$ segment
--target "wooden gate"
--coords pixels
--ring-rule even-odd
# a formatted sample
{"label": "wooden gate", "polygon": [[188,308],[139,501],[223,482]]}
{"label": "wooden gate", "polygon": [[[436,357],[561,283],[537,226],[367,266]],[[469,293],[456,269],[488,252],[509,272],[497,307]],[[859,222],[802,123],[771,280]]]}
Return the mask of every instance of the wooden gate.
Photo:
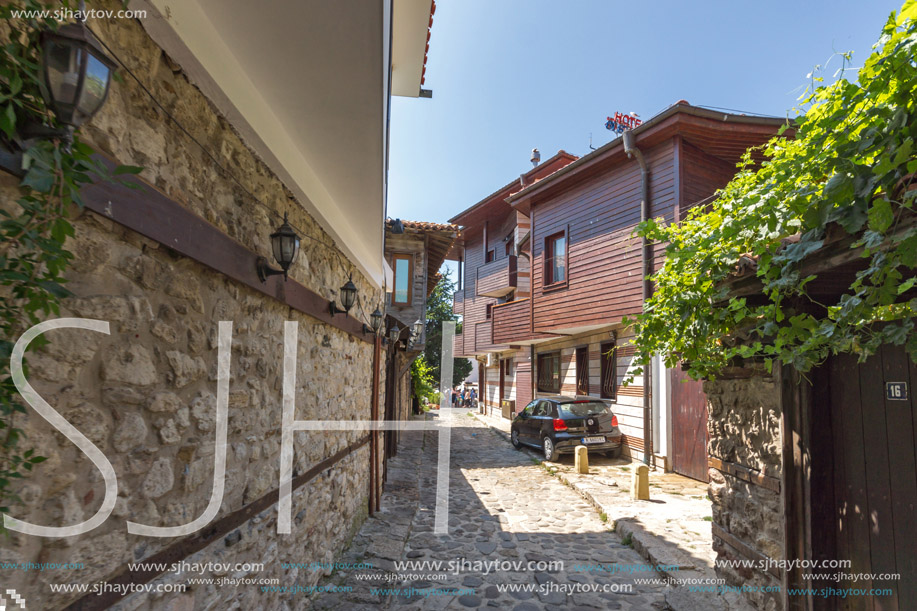
{"label": "wooden gate", "polygon": [[702,388],[702,382],[693,380],[679,367],[670,370],[670,379],[672,410],[672,469],[678,473],[702,481],[708,481],[707,460],[707,420],[706,397]]}
{"label": "wooden gate", "polygon": [[842,570],[843,574],[900,574],[900,580],[849,580],[814,582],[813,587],[872,589],[890,589],[889,594],[852,596],[845,599],[813,599],[815,609],[845,609],[892,610],[917,609],[917,463],[915,459],[917,412],[914,390],[917,379],[917,367],[908,359],[903,347],[883,346],[879,353],[859,364],[853,355],[832,356],[814,375],[813,410],[810,426],[812,471],[811,488],[812,556],[818,560],[850,560],[851,566]]}

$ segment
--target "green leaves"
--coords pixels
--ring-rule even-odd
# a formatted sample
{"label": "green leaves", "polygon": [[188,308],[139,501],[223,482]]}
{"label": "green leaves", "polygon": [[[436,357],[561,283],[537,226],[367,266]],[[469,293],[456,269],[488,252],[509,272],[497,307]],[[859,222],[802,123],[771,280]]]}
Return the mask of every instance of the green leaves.
{"label": "green leaves", "polygon": [[144,169],[143,167],[126,165],[118,165],[114,170],[112,175],[134,174],[132,175],[140,174]]}
{"label": "green leaves", "polygon": [[[714,376],[737,358],[789,363],[805,372],[833,353],[853,352],[865,358],[884,342],[903,343],[917,362],[917,346],[912,323],[917,314],[917,300],[899,303],[917,288],[917,189],[912,189],[917,164],[914,141],[917,137],[917,110],[913,93],[917,88],[917,0],[909,0],[886,22],[879,44],[858,73],[858,81],[838,80],[827,85],[815,73],[804,96],[805,112],[797,118],[794,139],[774,138],[759,150],[767,161],[756,168],[747,153],[737,174],[710,205],[692,210],[678,226],[665,226],[653,220],[640,225],[637,233],[668,245],[665,263],[654,276],[656,292],[634,324],[640,364],[646,364],[651,354],[661,354],[669,365],[685,359],[693,376]],[[827,282],[807,266],[830,249],[832,260],[846,261],[847,271]],[[760,283],[755,301],[728,297],[737,273]],[[843,55],[844,68],[851,56]],[[879,321],[887,326],[877,332]]]}
{"label": "green leaves", "polygon": [[14,105],[11,103],[7,103],[4,110],[0,115],[0,128],[9,139],[14,139],[16,136],[16,117]]}
{"label": "green leaves", "polygon": [[50,193],[55,183],[55,176],[50,173],[47,169],[34,165],[26,174],[21,183],[21,186],[29,188],[40,193]]}
{"label": "green leaves", "polygon": [[894,219],[894,214],[890,202],[882,198],[874,200],[868,211],[868,225],[871,230],[881,233],[884,232],[891,226]]}
{"label": "green leaves", "polygon": [[[118,180],[136,184],[130,177],[143,170],[134,166],[121,166],[110,175],[99,161],[93,158],[94,151],[76,135],[69,151],[56,141],[41,140],[23,153],[23,167],[27,172],[20,183],[20,195],[15,204],[0,209],[0,286],[4,287],[0,308],[0,360],[6,368],[0,372],[0,513],[7,513],[12,504],[20,502],[12,487],[36,466],[46,460],[31,449],[20,452],[19,445],[25,434],[14,423],[14,416],[26,412],[6,365],[9,361],[14,339],[29,327],[49,316],[60,315],[60,300],[69,296],[64,275],[72,256],[64,246],[75,231],[67,216],[72,204],[81,205],[80,190],[95,180],[112,180],[114,176],[124,176]],[[44,105],[38,81],[39,50],[38,37],[42,28],[56,29],[59,24],[50,16],[28,21],[12,17],[12,9],[40,12],[49,7],[40,0],[19,0],[14,3],[0,4],[0,17],[4,23],[4,43],[0,49],[0,131],[8,140],[16,139],[18,127],[27,122],[48,125],[52,115]],[[47,344],[47,338],[39,337],[30,344],[30,353]]]}

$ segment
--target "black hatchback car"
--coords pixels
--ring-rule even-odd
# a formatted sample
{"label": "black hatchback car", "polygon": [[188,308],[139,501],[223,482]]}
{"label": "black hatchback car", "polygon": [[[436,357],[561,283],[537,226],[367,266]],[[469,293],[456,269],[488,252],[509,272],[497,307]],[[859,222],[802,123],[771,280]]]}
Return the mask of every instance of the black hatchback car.
{"label": "black hatchback car", "polygon": [[537,398],[515,417],[511,425],[511,442],[517,449],[524,445],[541,448],[544,453],[545,460],[554,460],[561,454],[574,452],[576,446],[585,445],[589,451],[601,452],[614,459],[621,455],[622,437],[616,417],[605,402],[595,398],[554,396]]}

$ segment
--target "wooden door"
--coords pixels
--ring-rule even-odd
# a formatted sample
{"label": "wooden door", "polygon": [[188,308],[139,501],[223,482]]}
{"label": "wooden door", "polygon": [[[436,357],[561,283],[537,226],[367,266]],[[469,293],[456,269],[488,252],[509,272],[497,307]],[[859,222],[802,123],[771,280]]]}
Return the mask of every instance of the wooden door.
{"label": "wooden door", "polygon": [[812,583],[813,587],[871,589],[889,589],[885,594],[814,599],[814,608],[876,611],[917,609],[917,459],[915,455],[917,436],[917,402],[914,398],[917,368],[908,358],[903,347],[883,346],[879,353],[859,364],[853,355],[832,356],[815,375],[812,422],[810,426],[812,442],[812,557],[817,560],[850,560],[851,566],[842,570],[843,574],[900,574],[900,580],[831,580]]}
{"label": "wooden door", "polygon": [[708,481],[707,458],[707,417],[706,398],[700,381],[693,380],[679,367],[670,370],[670,378],[672,409],[672,468],[675,472],[700,481]]}

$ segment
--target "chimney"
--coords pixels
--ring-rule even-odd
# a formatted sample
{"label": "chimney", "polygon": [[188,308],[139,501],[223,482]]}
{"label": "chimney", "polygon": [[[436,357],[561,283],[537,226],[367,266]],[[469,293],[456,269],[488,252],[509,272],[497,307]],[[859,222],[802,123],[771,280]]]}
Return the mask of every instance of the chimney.
{"label": "chimney", "polygon": [[539,150],[535,147],[532,151],[532,155],[531,160],[533,167],[537,167],[540,163],[541,157]]}

